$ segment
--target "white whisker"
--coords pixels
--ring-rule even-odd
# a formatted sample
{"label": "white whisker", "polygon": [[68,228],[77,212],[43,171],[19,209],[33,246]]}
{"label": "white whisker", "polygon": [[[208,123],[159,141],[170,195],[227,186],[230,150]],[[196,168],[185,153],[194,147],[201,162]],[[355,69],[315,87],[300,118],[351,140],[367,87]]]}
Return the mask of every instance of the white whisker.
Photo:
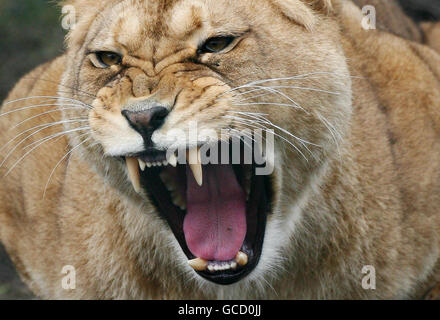
{"label": "white whisker", "polygon": [[8,130],[10,130],[14,129],[23,124],[31,120],[42,116],[48,114],[56,112],[59,112],[67,110],[76,110],[81,109],[83,108],[73,105],[72,105],[66,104],[68,105],[64,105],[69,108],[57,108],[52,110],[37,114],[37,115],[30,117],[20,122]]}
{"label": "white whisker", "polygon": [[[9,151],[3,160],[0,164],[0,168],[2,167],[7,160],[19,146],[23,144],[26,140],[38,133],[50,127],[60,124],[69,123],[82,122],[89,121],[87,120],[65,120],[67,121],[62,121],[48,125],[32,133],[23,139]],[[8,145],[18,137],[15,137],[12,141],[8,142],[5,146],[2,147],[2,149],[7,145]],[[21,135],[24,133],[20,134]]]}
{"label": "white whisker", "polygon": [[[44,127],[42,130],[43,130],[50,127],[66,123],[73,123],[77,121],[78,120],[85,120],[85,118],[79,118],[77,119],[73,119],[60,121],[56,122],[41,124],[28,129],[24,131],[17,135],[0,148],[0,152],[1,151],[5,148],[11,143],[18,138],[24,134],[35,129],[39,128]],[[33,133],[35,134],[41,131],[41,130]]]}
{"label": "white whisker", "polygon": [[86,127],[83,127],[67,130],[57,133],[51,135],[47,137],[39,139],[23,147],[23,151],[24,150],[34,145],[43,140],[50,140],[67,134],[70,133],[78,131],[88,130],[91,128],[88,126],[84,126]]}
{"label": "white whisker", "polygon": [[[4,177],[8,176],[11,171],[24,159],[33,151],[40,146],[46,142],[58,136],[54,136],[49,139],[46,139],[42,141],[27,152],[19,159],[15,162],[13,166],[8,170],[4,176]],[[65,134],[77,131],[88,130],[90,129],[88,128],[77,128],[79,129],[72,130],[69,132],[64,132],[59,134]]]}
{"label": "white whisker", "polygon": [[77,102],[84,106],[91,107],[91,106],[81,101],[76,99],[58,96],[54,96],[45,95],[41,96],[33,96],[15,99],[14,100],[6,101],[3,105],[5,106],[14,103],[27,100],[34,99],[43,99],[63,100],[67,100],[71,102]]}
{"label": "white whisker", "polygon": [[[247,126],[248,127],[256,129],[261,129],[266,132],[270,129],[264,126],[263,126],[259,123],[255,123],[254,121],[247,119],[231,116],[223,116],[226,118],[232,119],[237,122]],[[286,138],[279,134],[273,131],[271,133],[278,137],[287,143],[291,146],[308,162],[308,159],[302,151],[292,142]],[[311,153],[311,152],[307,147],[306,149]]]}
{"label": "white whisker", "polygon": [[[61,106],[65,104],[44,103],[46,104],[40,104],[28,106],[17,109],[12,110],[4,113],[0,114],[0,117],[2,117],[13,113],[30,109],[32,109],[44,107],[57,106]],[[75,103],[75,107],[76,106],[86,109],[84,105],[79,105],[81,104],[76,105]]]}
{"label": "white whisker", "polygon": [[[61,158],[55,166],[51,172],[44,189],[43,195],[43,199],[44,199],[46,194],[47,188],[50,182],[53,175],[60,164],[70,155],[72,155],[72,153],[82,145],[91,140],[91,137],[90,137],[86,139],[85,140],[74,147]],[[89,134],[88,131],[87,133],[82,134],[78,137],[82,137]]]}

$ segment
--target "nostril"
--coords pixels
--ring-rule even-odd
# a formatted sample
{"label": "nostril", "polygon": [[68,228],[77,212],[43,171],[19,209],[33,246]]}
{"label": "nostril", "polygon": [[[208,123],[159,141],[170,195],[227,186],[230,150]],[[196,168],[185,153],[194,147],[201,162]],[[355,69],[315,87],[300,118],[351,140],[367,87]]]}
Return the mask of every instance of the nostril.
{"label": "nostril", "polygon": [[139,111],[135,111],[123,110],[121,113],[127,120],[132,127],[142,135],[149,133],[151,133],[157,129],[162,126],[169,112],[167,108],[161,106],[157,106],[146,110]]}
{"label": "nostril", "polygon": [[153,107],[154,110],[151,116],[150,125],[152,128],[157,129],[162,126],[165,121],[165,120],[169,113],[168,109],[164,107]]}

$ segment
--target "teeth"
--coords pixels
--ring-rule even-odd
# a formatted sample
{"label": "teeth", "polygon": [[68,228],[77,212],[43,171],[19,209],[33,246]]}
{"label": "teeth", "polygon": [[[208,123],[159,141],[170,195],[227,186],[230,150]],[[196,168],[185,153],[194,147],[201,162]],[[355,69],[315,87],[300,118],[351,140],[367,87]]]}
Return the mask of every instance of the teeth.
{"label": "teeth", "polygon": [[151,168],[152,167],[152,163],[147,162],[146,164],[148,168]]}
{"label": "teeth", "polygon": [[145,171],[146,165],[146,163],[140,159],[138,159],[139,165],[142,171]]}
{"label": "teeth", "polygon": [[199,258],[195,258],[197,259],[189,260],[188,262],[191,267],[195,270],[198,271],[205,271],[208,267],[208,263],[206,260]]}
{"label": "teeth", "polygon": [[233,260],[232,261],[224,262],[210,261],[207,266],[207,270],[213,273],[219,271],[234,270],[236,269],[238,265],[236,264],[238,263]]}
{"label": "teeth", "polygon": [[236,256],[235,260],[239,266],[245,266],[248,262],[248,255],[243,252],[239,251]]}
{"label": "teeth", "polygon": [[140,194],[141,188],[140,180],[139,167],[139,163],[136,158],[132,158],[128,157],[126,159],[126,163],[129,174],[129,177],[131,181],[135,191]]}
{"label": "teeth", "polygon": [[195,179],[197,183],[200,187],[203,185],[203,174],[201,161],[200,148],[195,148],[188,151],[187,156],[188,162],[191,169],[193,173]]}
{"label": "teeth", "polygon": [[168,161],[171,166],[176,167],[177,165],[177,156],[176,158],[175,154],[173,154],[169,157]]}

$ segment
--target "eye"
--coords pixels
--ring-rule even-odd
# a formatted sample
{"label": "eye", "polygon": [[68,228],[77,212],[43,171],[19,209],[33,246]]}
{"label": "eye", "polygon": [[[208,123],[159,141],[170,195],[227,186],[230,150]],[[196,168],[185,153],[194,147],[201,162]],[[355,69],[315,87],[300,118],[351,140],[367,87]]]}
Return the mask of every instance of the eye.
{"label": "eye", "polygon": [[200,47],[199,52],[200,53],[217,53],[225,49],[234,41],[235,37],[229,36],[225,36],[227,37],[214,37],[209,39]]}
{"label": "eye", "polygon": [[119,54],[112,52],[102,51],[100,52],[96,52],[93,56],[97,59],[92,59],[92,61],[95,65],[97,67],[102,68],[106,68],[110,67],[114,65],[118,65],[122,62],[122,58]]}

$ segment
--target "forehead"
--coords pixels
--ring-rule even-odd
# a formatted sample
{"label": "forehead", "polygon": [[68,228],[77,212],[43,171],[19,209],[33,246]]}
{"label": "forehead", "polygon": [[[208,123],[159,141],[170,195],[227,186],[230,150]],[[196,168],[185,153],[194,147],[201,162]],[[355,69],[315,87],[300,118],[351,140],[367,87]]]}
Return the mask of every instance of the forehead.
{"label": "forehead", "polygon": [[104,9],[98,16],[94,25],[96,35],[90,43],[91,50],[113,50],[123,48],[133,54],[141,57],[160,51],[162,47],[173,47],[176,51],[178,46],[196,46],[205,38],[222,34],[238,33],[246,31],[249,23],[244,22],[243,16],[246,12],[245,1],[213,0],[122,0]]}

